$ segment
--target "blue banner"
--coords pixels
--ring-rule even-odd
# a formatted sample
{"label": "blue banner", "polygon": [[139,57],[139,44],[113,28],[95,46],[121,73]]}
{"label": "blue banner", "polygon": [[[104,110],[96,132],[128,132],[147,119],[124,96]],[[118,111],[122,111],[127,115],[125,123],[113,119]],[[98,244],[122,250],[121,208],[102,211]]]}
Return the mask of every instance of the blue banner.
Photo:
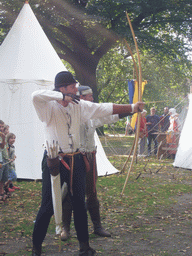
{"label": "blue banner", "polygon": [[135,88],[134,84],[134,80],[130,80],[132,81],[128,81],[128,85],[129,97],[129,103],[132,104],[133,102],[134,92]]}

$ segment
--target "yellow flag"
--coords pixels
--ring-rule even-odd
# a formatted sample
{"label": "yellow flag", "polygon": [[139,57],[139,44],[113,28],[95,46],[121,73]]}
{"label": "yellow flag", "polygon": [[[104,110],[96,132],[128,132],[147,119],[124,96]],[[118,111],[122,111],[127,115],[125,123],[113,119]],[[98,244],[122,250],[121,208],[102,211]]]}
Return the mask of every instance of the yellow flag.
{"label": "yellow flag", "polygon": [[[138,101],[138,82],[136,81],[134,81],[134,89],[135,87],[134,92],[133,103],[139,102]],[[131,121],[131,126],[134,130],[135,129],[135,125],[137,118],[137,113],[133,115]],[[146,79],[143,83],[142,81],[142,96],[143,94],[144,88],[147,83]]]}

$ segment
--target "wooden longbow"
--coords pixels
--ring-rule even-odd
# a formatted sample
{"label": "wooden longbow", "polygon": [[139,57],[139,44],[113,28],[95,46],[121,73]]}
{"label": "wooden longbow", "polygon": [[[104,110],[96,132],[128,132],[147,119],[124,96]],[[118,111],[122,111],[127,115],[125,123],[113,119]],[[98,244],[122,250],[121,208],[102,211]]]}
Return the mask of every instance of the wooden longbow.
{"label": "wooden longbow", "polygon": [[[133,61],[134,67],[136,74],[137,81],[139,84],[139,75],[136,63],[131,49],[127,41],[126,40],[125,38],[124,41],[131,55]],[[126,166],[129,160],[134,148],[136,139],[136,135],[134,138],[134,140],[132,146],[132,147],[126,161],[125,162],[121,171],[121,173],[124,173]]]}
{"label": "wooden longbow", "polygon": [[[130,19],[127,12],[126,11],[126,16],[131,30],[134,41],[137,54],[138,61],[139,67],[139,73],[138,90],[138,101],[141,101],[142,99],[142,75],[141,64],[139,51],[138,46],[135,35]],[[124,191],[128,181],[128,179],[130,175],[133,165],[137,151],[138,142],[139,138],[140,124],[141,114],[139,111],[138,116],[137,125],[135,137],[135,143],[132,160],[130,166],[128,170],[127,175],[121,195],[123,195]]]}

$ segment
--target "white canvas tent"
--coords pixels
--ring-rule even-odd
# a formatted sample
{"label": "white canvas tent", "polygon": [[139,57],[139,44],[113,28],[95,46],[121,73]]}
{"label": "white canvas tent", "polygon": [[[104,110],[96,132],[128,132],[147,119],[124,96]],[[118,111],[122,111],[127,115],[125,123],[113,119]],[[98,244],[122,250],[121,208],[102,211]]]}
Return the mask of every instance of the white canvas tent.
{"label": "white canvas tent", "polygon": [[175,167],[179,167],[188,169],[192,169],[192,138],[191,134],[192,124],[192,94],[190,94],[189,97],[189,106],[187,115],[184,123],[183,128],[181,132],[179,143],[177,151],[175,158],[175,160],[173,164]]}
{"label": "white canvas tent", "polygon": [[1,96],[0,107],[0,119],[10,126],[10,131],[16,135],[16,141],[15,145],[16,149],[16,167],[18,178],[35,179],[41,179],[41,161],[43,154],[43,146],[44,141],[43,132],[43,124],[39,120],[31,102],[31,93],[39,88],[51,88],[53,84],[55,74],[66,69],[62,62],[56,53],[42,29],[33,12],[28,3],[25,3],[17,18],[8,34],[0,47],[0,59],[1,63],[0,68],[0,92]]}
{"label": "white canvas tent", "polygon": [[[10,132],[13,132],[16,136],[16,141],[15,145],[16,149],[16,168],[18,178],[27,179],[41,179],[41,162],[44,149],[43,145],[44,141],[43,125],[38,118],[31,101],[31,95],[33,91],[44,88],[48,89],[52,89],[55,75],[59,72],[66,69],[46,36],[34,14],[29,4],[26,1],[11,29],[0,47],[0,59],[1,63],[0,68],[0,93],[1,97],[0,106],[0,119],[10,126]],[[98,152],[102,147],[98,146]],[[105,170],[109,167],[103,167]],[[107,173],[110,174],[110,169]],[[103,153],[104,159],[106,157]],[[107,171],[105,173],[100,175],[105,175]],[[106,161],[110,164],[108,160]]]}
{"label": "white canvas tent", "polygon": [[96,160],[97,168],[99,177],[100,176],[102,176],[117,173],[118,171],[110,162],[107,157],[100,141],[98,136],[96,132],[95,133],[95,142],[97,147]]}

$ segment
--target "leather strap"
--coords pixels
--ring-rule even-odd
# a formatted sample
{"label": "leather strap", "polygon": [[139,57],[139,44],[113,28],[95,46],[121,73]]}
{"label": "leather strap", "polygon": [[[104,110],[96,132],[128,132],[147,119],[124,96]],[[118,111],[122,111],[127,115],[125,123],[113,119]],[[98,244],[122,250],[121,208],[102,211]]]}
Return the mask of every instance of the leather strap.
{"label": "leather strap", "polygon": [[[63,153],[59,153],[61,163],[63,164],[66,169],[70,171],[70,191],[73,196],[73,188],[72,190],[73,182],[73,176],[74,160],[74,156],[80,154],[80,152],[75,152],[73,153],[69,153],[67,154]],[[64,157],[70,158],[69,159],[69,166],[64,159]]]}

